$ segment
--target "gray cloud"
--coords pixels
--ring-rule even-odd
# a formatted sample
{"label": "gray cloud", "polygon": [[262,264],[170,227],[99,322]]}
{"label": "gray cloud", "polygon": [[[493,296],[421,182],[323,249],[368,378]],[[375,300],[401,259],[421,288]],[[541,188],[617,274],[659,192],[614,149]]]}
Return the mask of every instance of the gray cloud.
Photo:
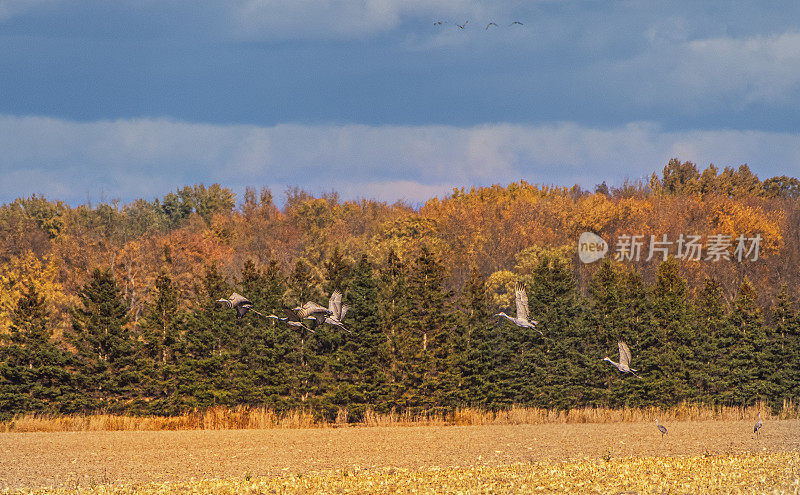
{"label": "gray cloud", "polygon": [[693,161],[702,167],[712,162],[719,166],[747,163],[763,178],[784,173],[797,175],[800,170],[800,134],[725,130],[696,130],[669,132],[652,123],[641,122],[610,128],[596,128],[570,123],[539,125],[489,124],[464,128],[448,126],[282,125],[267,127],[235,125],[228,126],[145,119],[80,123],[50,118],[0,116],[0,175],[0,202],[36,193],[75,204],[90,198],[129,200],[159,197],[183,185],[219,182],[240,193],[248,186],[280,188],[299,186],[313,192],[338,191],[345,199],[371,198],[389,201],[404,199],[415,202],[446,193],[454,187],[506,183],[522,179],[535,183],[590,186],[603,181],[619,184],[625,179],[647,178],[652,171],[661,169],[670,157]]}
{"label": "gray cloud", "polygon": [[[800,80],[800,32],[790,31],[736,37],[720,36],[689,39],[681,21],[673,20],[674,27],[654,26],[647,31],[648,46],[632,57],[615,61],[606,67],[590,66],[585,74],[601,72],[610,75],[610,86],[621,85],[629,87],[635,100],[651,105],[680,105],[689,114],[699,114],[724,108],[740,110],[751,104],[761,104],[773,107],[777,105],[796,107]],[[641,84],[629,85],[630,80],[638,80]]]}

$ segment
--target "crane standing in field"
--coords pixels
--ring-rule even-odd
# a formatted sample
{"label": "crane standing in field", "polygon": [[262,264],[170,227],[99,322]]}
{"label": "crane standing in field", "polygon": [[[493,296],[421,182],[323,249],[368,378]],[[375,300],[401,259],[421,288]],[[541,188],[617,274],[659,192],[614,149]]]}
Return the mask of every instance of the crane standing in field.
{"label": "crane standing in field", "polygon": [[541,331],[535,328],[538,323],[539,322],[530,320],[528,301],[528,298],[523,285],[518,282],[515,286],[515,295],[516,317],[512,317],[502,312],[495,314],[495,316],[502,317],[520,327],[525,328],[533,329],[543,335]]}
{"label": "crane standing in field", "polygon": [[220,299],[216,301],[219,304],[223,304],[230,308],[232,308],[236,310],[238,318],[242,318],[249,310],[260,316],[265,317],[263,314],[253,309],[253,303],[243,296],[235,292],[233,292],[228,299]]}
{"label": "crane standing in field", "polygon": [[759,411],[757,420],[754,426],[754,434],[755,432],[757,438],[759,438],[760,434],[760,429],[762,428],[763,424],[762,420],[761,419],[761,415]]}
{"label": "crane standing in field", "polygon": [[656,419],[655,422],[658,429],[661,434],[662,439],[663,437],[667,432],[667,428],[663,425],[659,424],[658,419]]}
{"label": "crane standing in field", "polygon": [[621,372],[626,373],[630,373],[640,379],[642,378],[635,373],[637,370],[630,368],[630,364],[632,356],[628,346],[622,341],[618,341],[619,355],[619,363],[612,361],[609,357],[605,357],[603,360],[609,362],[617,368]]}

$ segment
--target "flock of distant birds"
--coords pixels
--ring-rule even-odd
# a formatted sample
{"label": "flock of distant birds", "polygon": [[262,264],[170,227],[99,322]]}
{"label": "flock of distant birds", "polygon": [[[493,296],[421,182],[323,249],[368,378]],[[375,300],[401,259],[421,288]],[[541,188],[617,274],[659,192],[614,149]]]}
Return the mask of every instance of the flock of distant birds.
{"label": "flock of distant birds", "polygon": [[[465,29],[470,20],[466,20],[461,24],[453,22],[454,25],[461,29]],[[488,30],[492,27],[497,28],[500,26],[496,23],[492,21],[487,23],[484,30]],[[433,23],[433,25],[438,27],[450,23],[447,21],[438,20]],[[517,21],[513,21],[507,26],[509,27],[517,25],[524,26],[523,22]]]}
{"label": "flock of distant birds", "polygon": [[[345,327],[342,322],[349,307],[342,304],[342,293],[336,289],[330,296],[328,309],[310,300],[302,306],[293,308],[283,307],[284,318],[274,314],[264,315],[253,308],[253,303],[243,296],[234,291],[228,299],[220,299],[215,302],[236,310],[238,318],[242,318],[249,311],[265,318],[283,322],[292,327],[305,329],[311,333],[315,333],[314,328],[323,324],[329,324],[337,327],[348,333],[353,333]],[[306,320],[313,328],[306,326]]]}
{"label": "flock of distant birds", "polygon": [[[226,299],[220,299],[215,302],[235,310],[238,318],[244,317],[249,311],[274,321],[280,321],[294,328],[303,329],[315,334],[314,329],[323,324],[328,324],[336,327],[348,333],[353,333],[344,326],[343,321],[349,307],[342,304],[342,294],[337,288],[330,296],[327,308],[310,300],[301,306],[290,308],[285,305],[282,309],[285,316],[281,317],[274,314],[264,315],[253,308],[253,303],[242,295],[234,292]],[[535,330],[542,335],[544,334],[537,328],[538,321],[530,319],[528,299],[524,286],[518,282],[515,286],[515,296],[516,316],[511,316],[501,311],[494,316],[504,318],[518,327]],[[631,369],[632,353],[624,341],[618,340],[619,362],[615,362],[608,357],[602,359],[611,363],[622,373],[629,373],[639,379],[643,378],[635,373],[639,370]],[[759,411],[757,420],[754,426],[754,433],[758,439],[763,423]],[[655,419],[656,426],[662,437],[667,433],[667,428]]]}

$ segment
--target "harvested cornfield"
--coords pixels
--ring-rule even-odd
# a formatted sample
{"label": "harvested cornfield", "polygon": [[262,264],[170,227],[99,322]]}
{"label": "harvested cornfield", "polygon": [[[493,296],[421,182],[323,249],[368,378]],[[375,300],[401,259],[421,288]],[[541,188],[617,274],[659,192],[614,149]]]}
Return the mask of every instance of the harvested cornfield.
{"label": "harvested cornfield", "polygon": [[700,493],[708,494],[749,493],[796,493],[800,487],[800,452],[786,453],[709,455],[686,457],[658,457],[537,463],[517,463],[505,466],[486,466],[462,468],[431,468],[414,470],[394,468],[357,471],[346,470],[255,479],[251,477],[139,485],[107,485],[43,490],[38,493],[61,494],[180,494],[185,493],[216,494],[287,493],[580,493]]}
{"label": "harvested cornfield", "polygon": [[[800,446],[800,420],[774,420],[766,422],[758,438],[753,435],[752,421],[691,421],[667,423],[668,433],[662,438],[652,422],[583,424],[324,428],[302,429],[14,433],[0,434],[0,489],[16,491],[47,488],[60,490],[165,491],[188,489],[204,492],[291,490],[332,491],[338,489],[356,491],[462,490],[486,491],[493,486],[532,492],[539,486],[551,491],[564,491],[558,483],[566,483],[580,491],[645,491],[652,484],[654,491],[704,492],[742,487],[793,486],[797,477]],[[625,488],[626,471],[638,477],[634,488]],[[711,483],[712,478],[723,480],[713,486],[668,484],[681,482]],[[580,484],[591,479],[606,485]],[[684,474],[698,474],[697,482]],[[472,479],[476,485],[463,485]]]}

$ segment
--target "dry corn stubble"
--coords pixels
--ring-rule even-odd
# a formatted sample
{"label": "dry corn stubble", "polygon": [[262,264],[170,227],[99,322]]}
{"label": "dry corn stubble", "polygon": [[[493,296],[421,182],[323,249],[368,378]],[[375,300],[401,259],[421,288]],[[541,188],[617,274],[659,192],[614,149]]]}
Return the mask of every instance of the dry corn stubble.
{"label": "dry corn stubble", "polygon": [[622,459],[539,463],[519,463],[502,466],[481,466],[462,468],[431,468],[420,470],[389,468],[355,471],[337,471],[253,479],[248,478],[208,480],[140,485],[102,485],[79,488],[28,491],[24,493],[64,495],[71,494],[141,494],[204,493],[225,494],[275,493],[577,493],[797,493],[800,489],[800,452],[783,452],[763,454],[744,453],[713,456],[626,458]]}

